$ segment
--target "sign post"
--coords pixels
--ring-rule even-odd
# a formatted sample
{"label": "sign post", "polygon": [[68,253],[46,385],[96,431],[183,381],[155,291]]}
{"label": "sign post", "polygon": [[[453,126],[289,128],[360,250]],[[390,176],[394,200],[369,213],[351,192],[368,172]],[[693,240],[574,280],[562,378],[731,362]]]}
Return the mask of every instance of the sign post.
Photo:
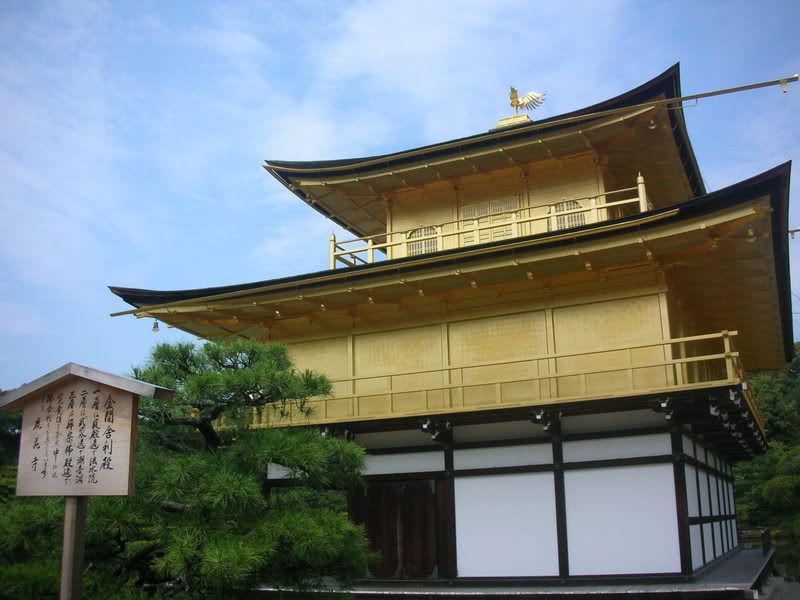
{"label": "sign post", "polygon": [[60,600],[80,600],[81,594],[87,498],[91,496],[125,496],[133,493],[138,405],[139,396],[167,399],[173,396],[173,391],[136,380],[107,373],[72,363],[68,364],[32,382],[0,395],[0,410],[22,411],[23,415],[16,492],[18,496],[65,496],[65,515]]}
{"label": "sign post", "polygon": [[60,600],[80,600],[82,587],[82,572],[84,560],[86,514],[88,501],[86,496],[66,496],[65,501],[65,513],[61,569]]}

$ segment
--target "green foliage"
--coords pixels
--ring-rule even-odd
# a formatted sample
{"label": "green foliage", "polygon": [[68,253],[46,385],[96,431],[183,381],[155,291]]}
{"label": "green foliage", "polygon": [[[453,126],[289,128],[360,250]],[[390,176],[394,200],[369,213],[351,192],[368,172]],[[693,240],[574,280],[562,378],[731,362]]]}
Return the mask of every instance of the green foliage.
{"label": "green foliage", "polygon": [[0,564],[0,598],[56,598],[58,594],[60,566],[58,559],[37,559],[22,563]]}
{"label": "green foliage", "polygon": [[16,457],[12,457],[7,463],[3,464],[3,461],[0,461],[0,507],[2,507],[4,503],[10,500],[14,497],[16,488]]}
{"label": "green foliage", "polygon": [[0,412],[0,465],[15,461],[18,452],[21,429],[21,414],[15,413]]}
{"label": "green foliage", "polygon": [[[770,439],[770,446],[766,453],[748,462],[739,463],[736,468],[736,481],[737,507],[741,521],[751,525],[769,525],[786,535],[800,535],[800,434],[800,358],[796,357],[786,368],[777,372],[755,374],[750,380],[756,399],[764,416]],[[796,352],[800,354],[800,347],[796,347]]]}
{"label": "green foliage", "polygon": [[[230,597],[258,582],[297,587],[319,586],[330,577],[345,582],[364,573],[371,558],[362,528],[351,523],[347,515],[345,489],[360,485],[365,453],[357,445],[310,428],[247,429],[244,415],[256,408],[286,410],[291,406],[306,410],[308,399],[331,389],[327,379],[317,374],[293,370],[285,348],[241,340],[223,343],[161,345],[155,348],[149,361],[133,373],[139,378],[177,390],[175,401],[141,401],[135,496],[90,498],[87,522],[85,598],[139,600],[158,598],[194,599]],[[57,590],[63,507],[61,499],[13,499],[13,466],[0,468],[0,497],[10,489],[0,515],[0,598],[55,598]],[[289,470],[289,485],[277,486],[266,477],[269,464],[280,464]],[[226,427],[217,426],[222,416]]]}
{"label": "green foliage", "polygon": [[[187,419],[187,413],[214,420],[225,410],[229,424],[236,423],[236,418],[247,414],[252,407],[265,407],[284,413],[291,407],[302,412],[309,412],[308,401],[311,397],[329,394],[331,387],[326,377],[309,371],[297,371],[293,367],[285,346],[259,344],[249,340],[238,339],[221,343],[208,343],[199,348],[187,343],[158,345],[145,365],[134,370],[134,377],[178,391],[175,399],[167,403],[154,401],[143,403],[141,413],[156,423],[168,424],[176,419]],[[235,435],[235,428],[228,427],[229,435]]]}

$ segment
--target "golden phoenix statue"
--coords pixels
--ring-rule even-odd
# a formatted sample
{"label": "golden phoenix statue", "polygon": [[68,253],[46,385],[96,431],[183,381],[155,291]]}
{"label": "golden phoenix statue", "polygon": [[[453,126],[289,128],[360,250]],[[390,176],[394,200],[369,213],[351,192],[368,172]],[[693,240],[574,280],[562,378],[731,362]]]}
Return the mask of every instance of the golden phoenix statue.
{"label": "golden phoenix statue", "polygon": [[546,93],[529,92],[520,98],[518,94],[518,90],[512,86],[509,94],[510,104],[515,110],[515,114],[518,114],[519,109],[532,110],[540,106],[544,101]]}

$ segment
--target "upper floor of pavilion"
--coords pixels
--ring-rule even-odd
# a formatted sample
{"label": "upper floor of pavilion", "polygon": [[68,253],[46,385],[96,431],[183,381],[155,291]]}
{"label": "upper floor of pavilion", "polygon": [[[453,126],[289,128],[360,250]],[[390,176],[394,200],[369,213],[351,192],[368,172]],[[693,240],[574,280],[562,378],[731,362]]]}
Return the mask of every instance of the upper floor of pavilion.
{"label": "upper floor of pavilion", "polygon": [[683,122],[677,66],[632,91],[581,111],[400,153],[362,159],[295,163],[270,161],[264,166],[297,196],[357,236],[351,241],[331,239],[329,269],[275,279],[212,288],[166,291],[113,287],[111,291],[136,308],[122,312],[155,319],[205,338],[239,336],[288,344],[298,366],[327,372],[335,385],[332,397],[319,400],[316,423],[346,423],[548,405],[638,399],[741,388],[753,415],[758,411],[747,393],[745,372],[779,368],[793,356],[787,232],[790,163],[712,193],[705,191]]}
{"label": "upper floor of pavilion", "polygon": [[266,161],[265,168],[299,198],[356,236],[350,239],[329,239],[329,268],[346,267],[476,245],[506,239],[538,235],[596,225],[686,201],[705,192],[683,119],[678,65],[674,66],[647,83],[612,99],[573,112],[538,121],[524,117],[499,121],[513,123],[481,134],[386,155],[330,161]]}

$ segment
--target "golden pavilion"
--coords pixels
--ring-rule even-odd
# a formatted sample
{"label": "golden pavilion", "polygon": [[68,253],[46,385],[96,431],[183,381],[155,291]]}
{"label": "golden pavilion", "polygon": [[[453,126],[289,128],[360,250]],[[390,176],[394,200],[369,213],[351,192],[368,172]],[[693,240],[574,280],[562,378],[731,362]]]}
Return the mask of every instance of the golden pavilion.
{"label": "golden pavilion", "polygon": [[367,488],[353,493],[349,507],[383,557],[369,575],[377,580],[500,581],[691,580],[738,549],[732,463],[764,451],[765,429],[744,373],[781,367],[793,356],[788,259],[789,162],[718,191],[706,191],[684,123],[678,65],[635,89],[585,109],[537,121],[521,116],[503,120],[486,133],[380,156],[313,162],[267,161],[263,167],[301,201],[350,232],[348,239],[330,236],[327,270],[225,287],[172,291],[110,288],[142,317],[150,317],[206,339],[239,336],[287,344],[297,366],[328,374],[335,388],[330,397],[314,399],[314,415],[257,415],[255,425],[315,426],[350,436],[368,450]]}

